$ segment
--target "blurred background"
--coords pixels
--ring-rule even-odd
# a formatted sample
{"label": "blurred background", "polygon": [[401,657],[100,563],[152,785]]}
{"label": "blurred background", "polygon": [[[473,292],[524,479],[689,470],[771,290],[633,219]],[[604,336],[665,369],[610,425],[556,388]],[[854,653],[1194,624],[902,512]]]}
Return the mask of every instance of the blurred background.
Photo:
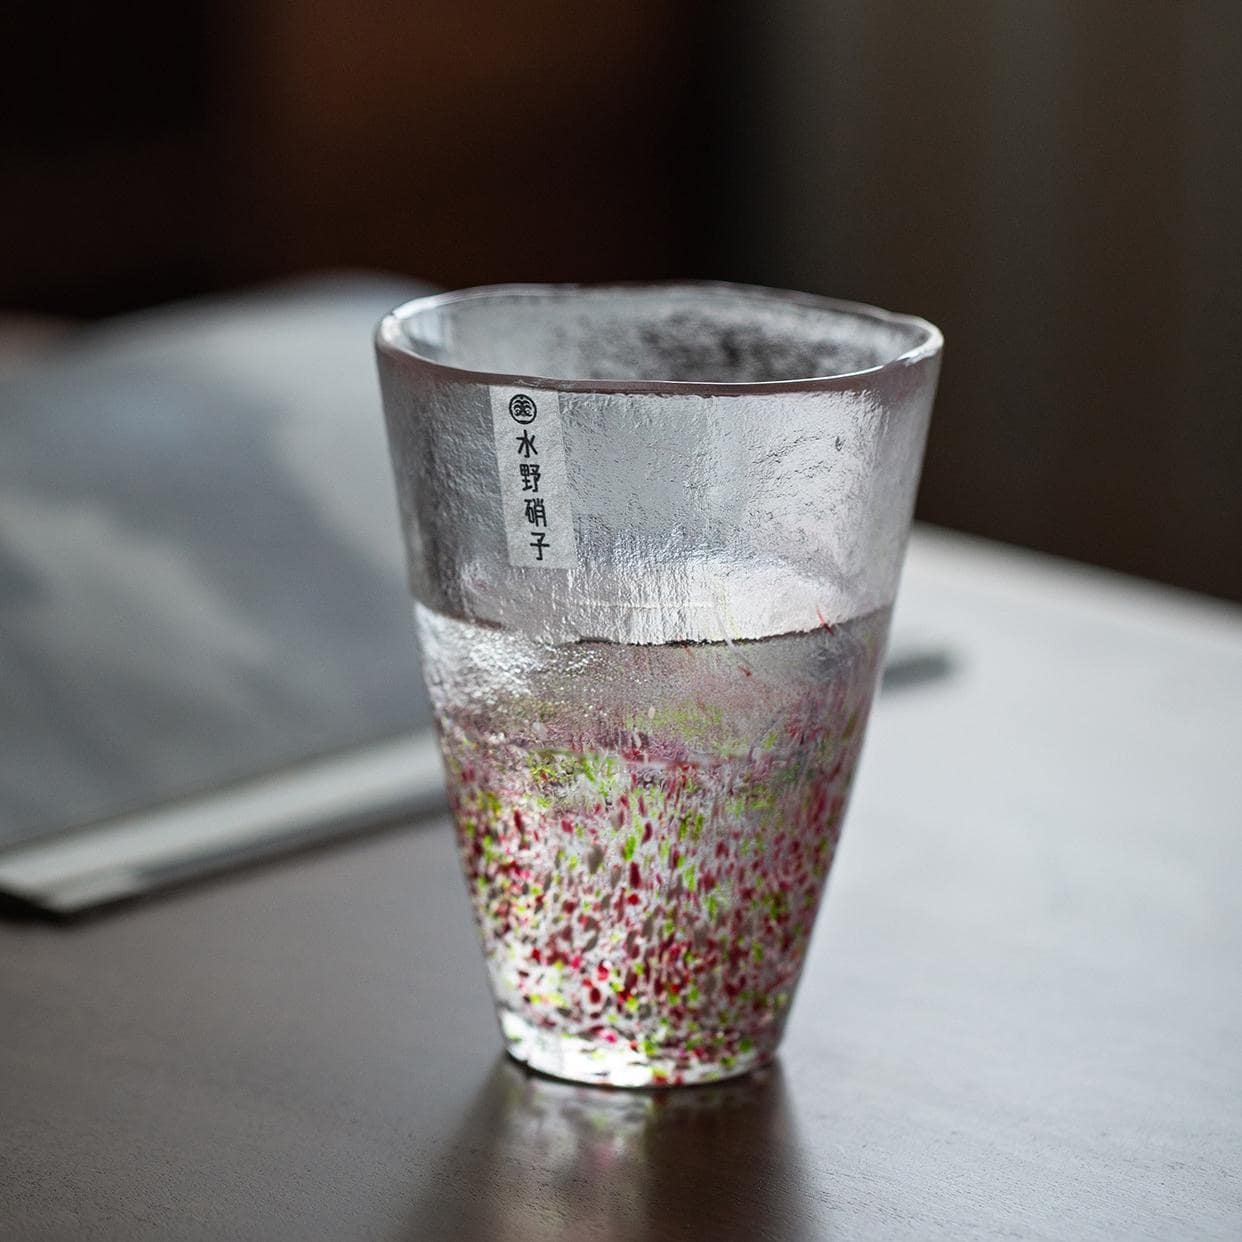
{"label": "blurred background", "polygon": [[7,5],[1,21],[0,192],[6,240],[0,262],[4,365],[14,367],[82,321],[304,272],[359,268],[455,286],[497,281],[707,276],[805,289],[923,314],[944,328],[949,343],[919,509],[923,519],[1242,600],[1242,253],[1237,236],[1242,214],[1242,6],[1234,0],[685,0],[632,0],[624,6],[387,0],[188,0],[104,6],[76,3]]}

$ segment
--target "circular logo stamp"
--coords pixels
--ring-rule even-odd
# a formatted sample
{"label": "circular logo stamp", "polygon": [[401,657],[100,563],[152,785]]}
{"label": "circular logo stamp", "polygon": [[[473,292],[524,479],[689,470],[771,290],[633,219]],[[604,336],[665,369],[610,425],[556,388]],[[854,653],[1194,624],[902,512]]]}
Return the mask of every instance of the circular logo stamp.
{"label": "circular logo stamp", "polygon": [[508,403],[508,408],[511,416],[519,425],[527,425],[535,420],[537,413],[537,407],[535,401],[528,395],[520,393],[513,396]]}

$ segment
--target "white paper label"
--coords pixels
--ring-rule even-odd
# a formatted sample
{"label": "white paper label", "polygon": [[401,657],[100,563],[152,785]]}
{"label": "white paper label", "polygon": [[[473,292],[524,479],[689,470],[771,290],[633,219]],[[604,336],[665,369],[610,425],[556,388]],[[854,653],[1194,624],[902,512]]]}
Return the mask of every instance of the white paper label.
{"label": "white paper label", "polygon": [[496,454],[510,562],[514,566],[565,569],[574,567],[576,552],[557,393],[544,390],[492,387],[490,393]]}

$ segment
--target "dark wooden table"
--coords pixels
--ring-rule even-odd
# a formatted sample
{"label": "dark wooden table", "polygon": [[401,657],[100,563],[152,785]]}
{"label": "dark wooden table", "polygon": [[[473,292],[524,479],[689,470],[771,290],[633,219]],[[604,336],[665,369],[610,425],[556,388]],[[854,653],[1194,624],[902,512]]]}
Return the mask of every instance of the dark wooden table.
{"label": "dark wooden table", "polygon": [[1242,1236],[1242,812],[1242,626],[1235,610],[964,541],[923,534],[913,552],[898,634],[948,647],[954,676],[881,698],[852,815],[779,1066],[747,1081],[659,1096],[585,1090],[528,1076],[502,1058],[447,825],[430,823],[241,874],[72,926],[0,926],[0,1237],[16,1239],[714,1239],[903,1238],[1236,1239]]}

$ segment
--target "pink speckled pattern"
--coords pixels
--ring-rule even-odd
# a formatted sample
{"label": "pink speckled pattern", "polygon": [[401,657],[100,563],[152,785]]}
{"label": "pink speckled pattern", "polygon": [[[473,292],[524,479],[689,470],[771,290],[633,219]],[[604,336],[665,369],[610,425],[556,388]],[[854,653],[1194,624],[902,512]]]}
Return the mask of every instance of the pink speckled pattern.
{"label": "pink speckled pattern", "polygon": [[543,1071],[575,1079],[630,1086],[704,1082],[731,1076],[772,1058],[789,1010],[844,815],[887,623],[886,612],[806,634],[748,643],[635,647],[598,643],[557,647],[418,610],[424,662],[438,715],[460,850],[507,1044],[512,1055]]}

